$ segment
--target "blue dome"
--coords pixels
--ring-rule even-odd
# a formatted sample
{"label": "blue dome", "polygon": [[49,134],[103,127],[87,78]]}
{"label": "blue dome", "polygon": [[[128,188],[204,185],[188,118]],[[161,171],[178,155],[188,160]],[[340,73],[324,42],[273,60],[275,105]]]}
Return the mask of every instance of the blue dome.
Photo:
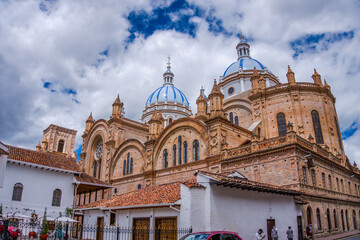
{"label": "blue dome", "polygon": [[175,102],[180,104],[184,104],[189,107],[189,103],[184,93],[183,93],[177,88],[172,85],[170,85],[164,84],[164,85],[155,90],[149,97],[145,105],[146,106],[150,105],[148,104],[153,104],[157,102],[166,102],[164,101],[171,102]]}
{"label": "blue dome", "polygon": [[252,58],[242,58],[238,60],[230,65],[225,71],[223,75],[223,77],[227,77],[226,76],[239,71],[239,70],[241,66],[242,70],[253,70],[254,68],[254,67],[258,70],[264,70],[265,68],[265,66],[258,61]]}

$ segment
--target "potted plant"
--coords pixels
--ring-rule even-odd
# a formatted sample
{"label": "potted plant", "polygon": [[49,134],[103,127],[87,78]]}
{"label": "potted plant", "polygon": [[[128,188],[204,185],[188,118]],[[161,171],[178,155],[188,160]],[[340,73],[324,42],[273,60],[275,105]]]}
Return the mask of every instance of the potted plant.
{"label": "potted plant", "polygon": [[41,240],[47,240],[49,231],[48,224],[46,216],[47,209],[45,207],[44,216],[42,222],[42,228],[41,232],[40,237]]}
{"label": "potted plant", "polygon": [[37,233],[35,231],[31,231],[30,233],[29,231],[29,237],[30,239],[35,238],[36,240],[37,236]]}

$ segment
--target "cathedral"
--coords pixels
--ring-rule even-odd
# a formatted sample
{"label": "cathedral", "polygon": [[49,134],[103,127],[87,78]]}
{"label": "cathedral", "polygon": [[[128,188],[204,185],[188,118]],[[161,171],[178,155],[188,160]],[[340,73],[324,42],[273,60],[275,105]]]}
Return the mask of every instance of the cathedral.
{"label": "cathedral", "polygon": [[[289,65],[286,73],[287,83],[282,83],[265,65],[250,56],[250,46],[242,36],[236,47],[237,59],[227,67],[218,81],[214,80],[212,90],[207,93],[202,88],[196,101],[197,108],[196,112],[192,112],[185,94],[177,88],[175,75],[171,70],[170,60],[163,76],[163,84],[144,99],[145,105],[140,122],[129,119],[124,115],[124,104],[118,96],[112,105],[112,113],[109,119],[94,120],[91,113],[87,120],[83,138],[80,166],[82,171],[114,186],[113,190],[91,191],[77,195],[79,205],[120,194],[162,184],[193,179],[196,171],[204,171],[213,173],[238,172],[250,180],[273,185],[299,192],[295,202],[301,207],[302,216],[297,216],[298,227],[304,236],[306,226],[312,224],[315,236],[319,237],[358,229],[360,220],[360,172],[356,164],[351,164],[344,151],[334,97],[329,86],[314,68],[313,82],[298,81]],[[69,132],[69,144],[73,146],[72,132]],[[61,148],[67,147],[67,143],[61,142]]]}

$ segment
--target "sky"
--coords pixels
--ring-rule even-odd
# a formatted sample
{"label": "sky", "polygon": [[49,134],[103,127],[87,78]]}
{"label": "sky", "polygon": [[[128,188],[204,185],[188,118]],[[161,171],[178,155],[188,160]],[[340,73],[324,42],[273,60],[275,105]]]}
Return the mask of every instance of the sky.
{"label": "sky", "polygon": [[175,86],[185,92],[194,113],[200,87],[204,86],[206,95],[210,92],[213,83],[237,57],[235,48],[240,33],[244,35],[251,46],[251,56],[262,63],[285,84],[288,64],[290,65],[298,82],[312,82],[311,77],[315,68],[331,87],[332,92],[336,98],[336,106],[346,153],[351,162],[356,161],[360,166],[360,53],[360,1],[307,0],[299,1],[275,0],[224,0],[220,1],[210,0],[158,0],[154,1],[138,0],[107,1],[64,0],[18,1],[2,0],[0,6],[0,141],[7,144],[33,149],[42,137],[42,130],[53,124],[77,130],[76,151],[80,151],[85,122],[91,111],[95,119],[110,119],[112,105],[118,93],[125,105],[125,117],[139,121],[148,96],[162,84],[168,55],[170,54]]}

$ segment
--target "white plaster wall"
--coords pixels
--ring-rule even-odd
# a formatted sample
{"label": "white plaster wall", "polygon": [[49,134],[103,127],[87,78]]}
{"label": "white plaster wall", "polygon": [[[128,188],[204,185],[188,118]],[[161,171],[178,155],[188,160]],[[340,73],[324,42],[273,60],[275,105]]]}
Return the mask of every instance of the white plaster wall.
{"label": "white plaster wall", "polygon": [[7,161],[7,155],[0,155],[0,188],[3,188],[4,186],[5,173]]}
{"label": "white plaster wall", "polygon": [[290,225],[294,232],[294,239],[297,239],[297,218],[301,213],[294,203],[293,197],[289,196],[251,191],[242,190],[234,188],[227,188],[220,186],[210,185],[208,179],[198,175],[198,182],[201,182],[206,187],[205,192],[205,199],[198,199],[199,207],[205,208],[205,228],[200,224],[195,224],[202,221],[195,221],[193,227],[194,231],[208,231],[225,230],[237,232],[245,240],[250,239],[254,239],[255,234],[259,228],[262,228],[267,235],[267,219],[275,219],[275,223],[279,231],[279,239],[286,239],[286,231]]}
{"label": "white plaster wall", "polygon": [[[60,212],[65,213],[66,207],[72,208],[73,200],[73,186],[74,178],[73,174],[60,173],[37,168],[18,165],[15,165],[11,163],[7,163],[5,172],[4,183],[4,187],[0,189],[0,202],[3,206],[3,213],[20,211],[20,213],[30,216],[33,211],[40,216],[43,216],[43,212],[47,207],[47,216],[58,217]],[[13,186],[18,182],[23,184],[23,192],[21,201],[12,201]],[[62,192],[61,204],[60,207],[53,207],[52,204],[53,191],[59,188]]]}

